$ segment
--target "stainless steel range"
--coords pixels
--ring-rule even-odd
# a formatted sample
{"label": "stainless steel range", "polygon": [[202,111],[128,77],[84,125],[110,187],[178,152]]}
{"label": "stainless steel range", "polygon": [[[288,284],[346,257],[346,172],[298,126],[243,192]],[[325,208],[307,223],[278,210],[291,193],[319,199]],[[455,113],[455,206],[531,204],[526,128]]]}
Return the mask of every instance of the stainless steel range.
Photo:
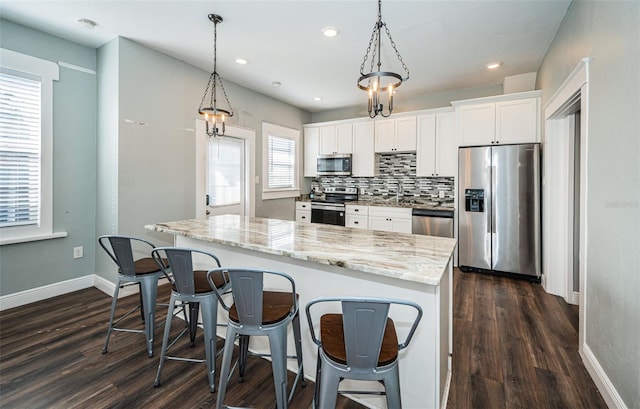
{"label": "stainless steel range", "polygon": [[337,187],[328,187],[324,189],[324,194],[311,200],[311,222],[315,223],[330,224],[334,225],[345,226],[345,203],[349,201],[357,201],[358,197],[357,188]]}

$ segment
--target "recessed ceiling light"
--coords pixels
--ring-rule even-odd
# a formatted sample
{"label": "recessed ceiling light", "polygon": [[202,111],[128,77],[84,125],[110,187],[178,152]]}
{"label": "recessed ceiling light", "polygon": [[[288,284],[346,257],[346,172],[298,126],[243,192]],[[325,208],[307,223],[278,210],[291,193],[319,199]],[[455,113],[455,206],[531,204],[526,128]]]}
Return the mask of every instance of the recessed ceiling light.
{"label": "recessed ceiling light", "polygon": [[243,58],[238,58],[234,61],[239,64],[244,65],[248,63],[248,60]]}
{"label": "recessed ceiling light", "polygon": [[324,99],[321,97],[314,97],[314,100],[317,101],[321,101]]}
{"label": "recessed ceiling light", "polygon": [[81,18],[76,20],[76,22],[82,27],[89,30],[92,30],[98,24],[94,21],[86,18]]}
{"label": "recessed ceiling light", "polygon": [[272,83],[272,87],[277,88],[278,88],[282,85],[281,82],[277,81],[273,81]]}
{"label": "recessed ceiling light", "polygon": [[334,37],[338,35],[339,31],[337,28],[330,26],[323,28],[322,31],[323,35],[330,38]]}
{"label": "recessed ceiling light", "polygon": [[486,65],[486,68],[491,70],[496,69],[501,66],[502,63],[500,62],[493,62]]}

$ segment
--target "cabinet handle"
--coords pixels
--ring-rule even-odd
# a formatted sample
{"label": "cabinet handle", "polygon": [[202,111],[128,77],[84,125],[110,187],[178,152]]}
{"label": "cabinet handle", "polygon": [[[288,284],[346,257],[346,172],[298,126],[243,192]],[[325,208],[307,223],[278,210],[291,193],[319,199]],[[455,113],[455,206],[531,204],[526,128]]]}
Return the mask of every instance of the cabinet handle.
{"label": "cabinet handle", "polygon": [[354,221],[354,225],[355,223],[356,225],[360,223],[358,221]]}
{"label": "cabinet handle", "polygon": [[354,212],[359,212],[359,209],[354,209]]}

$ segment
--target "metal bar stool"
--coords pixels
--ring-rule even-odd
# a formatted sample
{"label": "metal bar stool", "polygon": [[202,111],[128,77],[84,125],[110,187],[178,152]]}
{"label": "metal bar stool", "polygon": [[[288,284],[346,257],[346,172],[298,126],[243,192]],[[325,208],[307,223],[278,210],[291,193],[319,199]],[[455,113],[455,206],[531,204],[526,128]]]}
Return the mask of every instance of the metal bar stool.
{"label": "metal bar stool", "polygon": [[[165,276],[165,272],[161,269],[151,257],[145,257],[134,261],[134,247],[140,246],[149,252],[156,247],[148,241],[139,238],[117,235],[102,235],[98,239],[99,244],[118,267],[118,273],[112,303],[107,334],[102,353],[106,354],[112,331],[145,333],[146,337],[146,345],[149,358],[153,356],[153,348],[155,324],[155,316],[158,280]],[[129,311],[114,322],[117,303],[120,289],[130,285],[140,285],[140,305]],[[141,330],[115,327],[118,323],[138,309],[140,309],[145,329]]]}
{"label": "metal bar stool", "polygon": [[[223,356],[216,407],[222,409],[227,385],[231,371],[231,363],[236,335],[240,337],[240,375],[242,379],[250,336],[268,336],[271,354],[255,354],[259,356],[271,356],[277,407],[279,409],[287,408],[299,381],[304,386],[301,339],[298,305],[298,297],[293,279],[289,275],[273,271],[237,268],[211,270],[209,274],[209,278],[218,274],[227,273],[232,284],[233,305],[228,306],[218,290],[216,291],[221,304],[229,313],[229,318]],[[275,280],[288,281],[291,292],[264,291],[265,275]],[[297,358],[298,371],[287,399],[287,371],[286,364],[287,358]],[[296,352],[296,356],[287,356],[287,328],[290,322],[293,326]]]}
{"label": "metal bar stool", "polygon": [[[334,409],[338,393],[386,395],[387,408],[401,408],[401,404],[398,362],[398,352],[408,346],[422,316],[422,308],[414,302],[396,299],[350,297],[346,298],[321,298],[313,300],[306,306],[306,313],[313,342],[318,346],[316,385],[313,408]],[[394,304],[406,306],[416,310],[410,330],[404,342],[399,343],[393,320],[389,316],[390,306]],[[383,383],[385,392],[339,390],[339,384],[342,379],[377,381]],[[316,336],[310,308],[319,303],[329,303],[324,310],[339,303],[341,312],[323,314],[320,318],[320,338]]]}
{"label": "metal bar stool", "polygon": [[[216,336],[218,301],[216,297],[216,290],[223,294],[229,291],[231,286],[227,275],[223,273],[208,275],[206,270],[194,270],[194,256],[199,255],[210,263],[220,267],[220,261],[216,256],[208,252],[189,248],[159,247],[152,251],[152,257],[157,263],[161,263],[163,254],[168,261],[168,265],[173,274],[171,298],[169,304],[157,374],[154,383],[156,387],[160,385],[162,369],[166,360],[171,360],[201,363],[206,362],[209,386],[210,392],[215,392],[215,362],[217,354],[216,347]],[[205,359],[195,359],[168,355],[167,353],[183,334],[189,331],[191,336],[191,345],[193,345],[198,316],[198,309],[202,314],[202,324],[204,335]],[[174,339],[170,340],[171,325],[174,313],[176,302],[188,303],[191,307],[190,322]]]}

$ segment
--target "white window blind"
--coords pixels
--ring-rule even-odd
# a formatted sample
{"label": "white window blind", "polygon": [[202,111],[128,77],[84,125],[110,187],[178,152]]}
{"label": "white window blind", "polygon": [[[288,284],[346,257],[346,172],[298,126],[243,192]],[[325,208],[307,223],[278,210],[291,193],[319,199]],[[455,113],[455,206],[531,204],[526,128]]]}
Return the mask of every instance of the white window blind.
{"label": "white window blind", "polygon": [[295,187],[295,141],[291,139],[271,134],[268,135],[268,189],[291,189]]}
{"label": "white window blind", "polygon": [[0,227],[6,227],[24,225],[36,225],[40,223],[41,167],[41,82],[4,73],[0,73]]}

